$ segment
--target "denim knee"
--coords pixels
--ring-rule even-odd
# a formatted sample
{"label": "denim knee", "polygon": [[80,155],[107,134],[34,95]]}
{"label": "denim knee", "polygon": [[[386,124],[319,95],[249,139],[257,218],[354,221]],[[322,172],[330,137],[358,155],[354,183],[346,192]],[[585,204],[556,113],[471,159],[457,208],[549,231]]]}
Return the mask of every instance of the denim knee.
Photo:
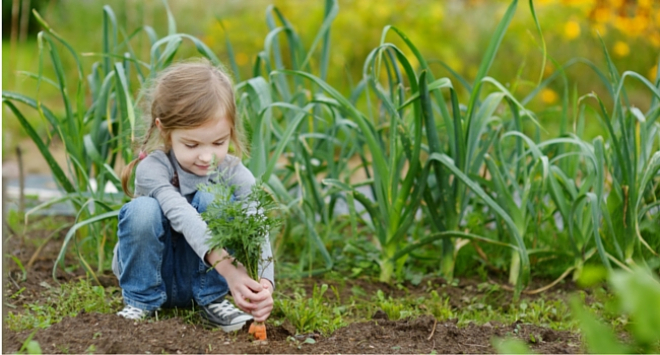
{"label": "denim knee", "polygon": [[213,202],[214,196],[213,194],[205,191],[197,191],[192,199],[191,204],[199,213],[205,212],[208,206]]}
{"label": "denim knee", "polygon": [[118,238],[120,242],[128,238],[136,240],[131,240],[131,244],[137,243],[138,244],[149,243],[154,240],[148,237],[160,237],[163,233],[163,224],[164,218],[162,210],[159,203],[155,198],[147,197],[139,197],[124,205],[120,211],[118,218]]}

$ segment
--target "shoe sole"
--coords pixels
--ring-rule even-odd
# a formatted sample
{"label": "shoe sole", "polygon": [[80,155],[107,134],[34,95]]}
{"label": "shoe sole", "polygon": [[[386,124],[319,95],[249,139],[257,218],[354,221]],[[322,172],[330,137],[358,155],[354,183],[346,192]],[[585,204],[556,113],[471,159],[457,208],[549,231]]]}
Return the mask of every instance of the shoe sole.
{"label": "shoe sole", "polygon": [[218,328],[222,330],[227,333],[234,332],[239,330],[243,328],[243,327],[247,322],[247,321],[240,323],[230,325],[226,325],[224,326],[213,322],[201,315],[202,321],[204,324],[213,328]]}

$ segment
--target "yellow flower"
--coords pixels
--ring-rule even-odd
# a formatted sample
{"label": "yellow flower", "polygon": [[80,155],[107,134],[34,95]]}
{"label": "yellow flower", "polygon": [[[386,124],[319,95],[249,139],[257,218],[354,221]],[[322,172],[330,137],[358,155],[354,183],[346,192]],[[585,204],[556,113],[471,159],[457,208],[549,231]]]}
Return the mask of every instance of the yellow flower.
{"label": "yellow flower", "polygon": [[594,0],[562,0],[563,5],[568,5],[573,7],[576,8],[591,9],[594,5]]}
{"label": "yellow flower", "polygon": [[647,27],[649,27],[649,18],[643,15],[637,15],[632,19],[631,24],[631,30],[633,34],[637,36],[642,34]]}
{"label": "yellow flower", "polygon": [[464,61],[460,60],[452,53],[452,55],[451,53],[446,61],[446,64],[452,69],[457,72],[460,73],[464,71]]}
{"label": "yellow flower", "polygon": [[431,2],[432,6],[430,10],[429,9],[432,18],[436,20],[442,20],[444,17],[444,10],[442,4],[441,4],[437,2]]}
{"label": "yellow flower", "polygon": [[637,18],[631,18],[619,16],[614,22],[614,26],[620,31],[624,34],[628,36],[636,36],[641,34],[642,26],[645,26],[645,22]]}
{"label": "yellow flower", "polygon": [[656,79],[658,67],[656,64],[655,66],[650,69],[648,74],[648,78],[652,81],[653,81]]}
{"label": "yellow flower", "polygon": [[541,90],[540,96],[542,101],[547,104],[551,104],[557,101],[558,97],[558,95],[554,90],[547,88],[545,88]]}
{"label": "yellow flower", "polygon": [[657,48],[660,47],[660,34],[658,33],[652,33],[649,38],[650,41],[653,46]]}
{"label": "yellow flower", "polygon": [[543,76],[546,77],[550,76],[554,71],[554,67],[550,64],[546,64],[546,67],[545,65]]}
{"label": "yellow flower", "polygon": [[240,66],[246,65],[248,63],[249,59],[248,55],[242,52],[238,52],[235,56],[235,60],[237,65]]}
{"label": "yellow flower", "polygon": [[580,26],[578,22],[571,20],[573,21],[568,21],[564,26],[564,37],[569,40],[575,39],[576,38],[580,35],[581,31]]}
{"label": "yellow flower", "polygon": [[612,7],[617,8],[621,7],[623,4],[624,0],[611,0],[610,2]]}
{"label": "yellow flower", "polygon": [[605,23],[609,20],[611,16],[611,12],[610,9],[606,8],[599,8],[594,11],[594,20],[598,23]]}
{"label": "yellow flower", "polygon": [[614,46],[613,50],[615,55],[619,57],[623,57],[627,56],[630,52],[630,48],[627,43],[626,43],[622,41],[617,41],[614,45]]}
{"label": "yellow flower", "polygon": [[379,18],[387,18],[391,13],[390,9],[385,7],[386,6],[378,5],[376,8],[376,13],[377,13]]}

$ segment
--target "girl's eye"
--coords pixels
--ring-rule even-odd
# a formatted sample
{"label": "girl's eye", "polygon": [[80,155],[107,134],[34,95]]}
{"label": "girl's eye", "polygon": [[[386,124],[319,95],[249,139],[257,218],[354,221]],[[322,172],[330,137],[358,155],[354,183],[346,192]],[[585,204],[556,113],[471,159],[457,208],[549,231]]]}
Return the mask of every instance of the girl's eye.
{"label": "girl's eye", "polygon": [[197,144],[185,144],[185,146],[189,148],[193,148],[197,147]]}
{"label": "girl's eye", "polygon": [[225,142],[226,141],[222,141],[220,142],[215,142],[214,145],[218,146],[222,146]]}

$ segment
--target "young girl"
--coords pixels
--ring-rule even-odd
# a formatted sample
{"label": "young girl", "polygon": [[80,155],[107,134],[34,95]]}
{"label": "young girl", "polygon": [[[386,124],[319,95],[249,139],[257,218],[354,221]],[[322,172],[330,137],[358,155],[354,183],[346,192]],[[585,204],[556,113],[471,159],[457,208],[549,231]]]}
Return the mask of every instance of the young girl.
{"label": "young girl", "polygon": [[[119,215],[118,236],[112,268],[119,281],[125,305],[118,315],[131,319],[141,319],[152,315],[162,307],[188,307],[194,301],[199,307],[202,318],[211,325],[220,327],[227,332],[240,329],[248,320],[265,321],[273,308],[274,273],[272,263],[260,266],[263,277],[259,283],[249,278],[244,267],[231,265],[233,260],[225,250],[210,250],[206,244],[209,233],[207,226],[200,216],[214,197],[209,193],[196,190],[198,186],[226,177],[228,183],[237,186],[235,198],[239,200],[248,193],[255,180],[251,172],[239,162],[243,147],[231,80],[225,72],[206,61],[173,64],[155,79],[152,91],[148,128],[138,158],[125,168],[121,178],[124,190],[129,196],[128,183],[134,165],[139,162],[135,174],[135,198],[121,208]],[[268,241],[262,245],[262,260],[272,260],[270,245]],[[241,312],[225,298],[229,292]],[[227,154],[230,141],[237,156]],[[215,161],[219,166],[210,165]]]}

